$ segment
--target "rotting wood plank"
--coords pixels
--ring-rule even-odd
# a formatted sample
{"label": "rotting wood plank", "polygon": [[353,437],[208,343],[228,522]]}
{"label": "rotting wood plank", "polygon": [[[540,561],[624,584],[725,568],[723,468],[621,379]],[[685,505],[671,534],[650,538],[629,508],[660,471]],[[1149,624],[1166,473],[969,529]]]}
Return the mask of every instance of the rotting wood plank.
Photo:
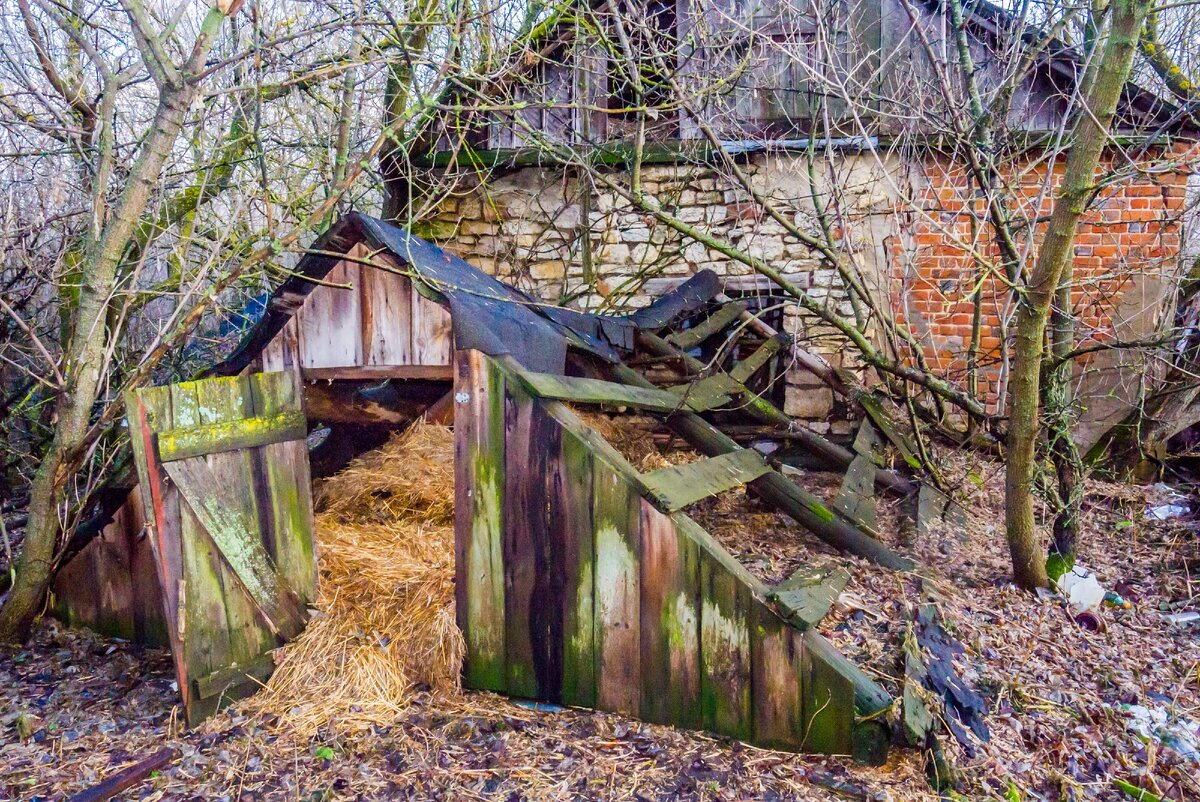
{"label": "rotting wood plank", "polygon": [[447,365],[451,363],[452,347],[452,334],[450,314],[446,308],[421,294],[419,286],[415,286],[412,295],[412,327],[413,361],[420,365]]}
{"label": "rotting wood plank", "polygon": [[504,561],[502,549],[505,452],[504,405],[506,378],[495,362],[478,351],[462,350],[455,354],[455,454],[456,606],[458,622],[465,639],[464,684],[471,689],[503,691],[505,687]]}
{"label": "rotting wood plank", "polygon": [[755,602],[753,606],[754,624],[752,631],[751,657],[754,740],[756,744],[769,748],[794,749],[804,741],[804,660],[802,635],[796,628],[781,619],[763,604]]}
{"label": "rotting wood plank", "polygon": [[324,279],[329,286],[318,286],[309,295],[304,304],[301,327],[301,364],[304,369],[363,365],[360,281],[361,265],[342,259],[331,269]]}
{"label": "rotting wood plank", "polygon": [[[751,490],[795,519],[819,538],[833,546],[872,560],[887,567],[899,570],[910,570],[915,566],[913,562],[896,554],[879,541],[843,519],[813,495],[805,491],[776,471],[770,471],[749,484]],[[714,456],[740,450],[740,446],[698,415],[683,412],[669,416],[665,422],[671,429],[708,456]],[[650,383],[634,370],[623,365],[615,365],[611,368],[620,380],[636,386],[644,386]]]}
{"label": "rotting wood plank", "polygon": [[[178,628],[188,690],[184,697],[188,722],[198,721],[216,712],[220,698],[201,699],[194,683],[198,677],[206,676],[229,664],[231,651],[224,595],[223,567],[216,544],[204,534],[203,526],[189,505],[182,501],[182,490],[168,472],[174,503],[173,515],[178,522],[182,564],[179,579],[178,607],[170,613],[178,616]],[[169,386],[171,406],[170,418],[163,421],[164,427],[185,428],[200,425],[199,404],[194,381]]]}
{"label": "rotting wood plank", "polygon": [[770,589],[768,597],[777,606],[784,618],[801,629],[815,627],[821,621],[848,583],[851,574],[842,566],[806,567],[797,570],[786,580]]}
{"label": "rotting wood plank", "polygon": [[161,461],[168,462],[192,457],[232,451],[291,440],[302,439],[307,435],[307,422],[302,411],[289,410],[266,416],[220,420],[194,427],[170,430],[158,433],[158,450]]}
{"label": "rotting wood plank", "polygon": [[[317,588],[317,568],[314,536],[314,517],[307,443],[301,438],[265,445],[259,453],[253,453],[256,474],[262,478],[264,496],[270,505],[265,546],[276,567],[304,606],[315,600]],[[250,377],[250,400],[256,414],[269,417],[288,409],[295,410],[301,406],[302,394],[297,376],[290,374],[258,374]]]}
{"label": "rotting wood plank", "polygon": [[748,357],[734,364],[728,372],[733,379],[743,385],[769,362],[790,340],[783,335],[777,335],[766,340]]}
{"label": "rotting wood plank", "polygon": [[654,388],[640,388],[601,380],[521,371],[520,378],[536,396],[547,399],[566,401],[579,404],[599,404],[617,406],[627,406],[659,412],[673,412],[685,407],[685,402],[671,392]]}
{"label": "rotting wood plank", "polygon": [[[245,583],[225,551],[224,545],[201,514],[196,516],[222,554],[221,572],[222,598],[225,607],[230,663],[245,664],[280,644],[272,632],[263,626],[256,608],[256,600],[247,594]],[[262,552],[263,526],[262,509],[250,448],[239,451],[220,451],[190,460],[187,465],[200,469],[224,488],[237,488],[240,492],[228,494],[223,500],[223,508],[248,524],[245,536],[250,547]],[[201,426],[213,427],[224,421],[242,419],[251,414],[252,404],[248,376],[232,376],[196,382],[195,387]],[[196,512],[193,497],[196,491],[207,493],[212,490],[180,479],[173,470],[183,463],[164,463],[167,472],[177,484],[186,505]],[[216,704],[221,705],[233,698],[220,694]]]}
{"label": "rotting wood plank", "polygon": [[699,548],[695,541],[678,533],[673,520],[642,499],[641,505],[640,614],[642,689],[640,717],[648,721],[689,728],[702,728],[704,723],[700,701],[700,665]]}
{"label": "rotting wood plank", "polygon": [[593,485],[593,456],[588,444],[573,432],[559,425],[560,441],[555,490],[551,497],[552,520],[563,539],[562,571],[563,579],[562,596],[563,644],[561,698],[563,704],[592,707],[596,704],[595,599],[595,549],[592,507]]}
{"label": "rotting wood plank", "polygon": [[260,686],[267,681],[275,667],[274,657],[269,653],[261,654],[245,663],[236,662],[206,676],[197,678],[195,682],[198,694],[201,699],[208,699],[224,694],[240,686],[253,685]]}
{"label": "rotting wood plank", "polygon": [[727,303],[721,307],[695,326],[675,332],[666,338],[668,342],[683,350],[694,347],[723,330],[740,317],[748,308],[746,303],[742,302]]}
{"label": "rotting wood plank", "polygon": [[[843,709],[847,697],[835,694],[844,694],[844,684],[848,683],[852,689],[853,705],[845,717],[851,721],[851,744],[848,752],[861,762],[879,765],[886,759],[889,737],[886,715],[893,705],[893,699],[882,687],[865,675],[861,669],[843,655],[818,632],[811,630],[804,633],[805,652],[810,662],[824,664],[822,671],[829,682],[828,700],[837,700],[833,709]],[[813,708],[805,708],[807,717]],[[839,734],[844,725],[838,723]]]}
{"label": "rotting wood plank", "polygon": [[257,520],[250,517],[238,500],[245,497],[241,489],[227,484],[225,479],[196,458],[166,464],[166,470],[179,487],[188,506],[257,607],[269,629],[285,639],[295,637],[303,628],[306,616],[295,593],[273,566],[261,542]]}
{"label": "rotting wood plank", "polygon": [[740,383],[724,372],[720,372],[691,382],[670,387],[669,391],[685,401],[689,408],[699,411],[705,411],[729,405],[733,399],[748,393],[747,389]]}
{"label": "rotting wood plank", "polygon": [[915,447],[904,434],[902,434],[883,406],[879,399],[869,393],[860,393],[856,399],[875,426],[892,444],[897,450],[908,467],[915,471],[920,471],[924,468],[915,453]]}
{"label": "rotting wood plank", "polygon": [[[853,702],[854,689],[850,680],[821,653],[810,648],[805,648],[804,707],[805,735],[803,746],[807,750],[829,754],[850,755],[853,751],[853,734],[855,714]],[[812,642],[808,638],[806,647]]]}
{"label": "rotting wood plank", "polygon": [[702,551],[700,558],[700,606],[701,704],[705,728],[713,732],[742,740],[749,740],[753,734],[750,634],[751,595],[747,586],[741,582],[707,551]]}
{"label": "rotting wood plank", "polygon": [[503,510],[503,553],[505,648],[505,685],[507,694],[532,699],[539,698],[532,616],[536,605],[551,601],[535,598],[538,538],[543,536],[546,526],[542,516],[546,508],[543,476],[546,468],[544,454],[538,441],[541,432],[536,420],[535,401],[519,387],[507,385],[504,403],[505,455]]}
{"label": "rotting wood plank", "polygon": [[[410,278],[387,270],[365,267],[361,271],[362,295],[362,329],[364,360],[367,366],[384,366],[409,365],[413,363],[412,287]],[[368,252],[356,253],[362,245],[353,248],[351,254],[362,257]]]}
{"label": "rotting wood plank", "polygon": [[640,623],[640,497],[624,476],[602,459],[593,461],[593,518],[595,530],[595,587],[597,708],[630,715],[639,713],[641,700]]}
{"label": "rotting wood plank", "polygon": [[642,482],[656,503],[666,512],[674,512],[700,500],[748,483],[771,470],[759,453],[752,449],[742,449],[699,461],[656,470],[641,476]]}
{"label": "rotting wood plank", "polygon": [[876,467],[866,456],[858,455],[848,468],[833,506],[846,517],[873,532],[877,527],[876,502],[874,491]]}

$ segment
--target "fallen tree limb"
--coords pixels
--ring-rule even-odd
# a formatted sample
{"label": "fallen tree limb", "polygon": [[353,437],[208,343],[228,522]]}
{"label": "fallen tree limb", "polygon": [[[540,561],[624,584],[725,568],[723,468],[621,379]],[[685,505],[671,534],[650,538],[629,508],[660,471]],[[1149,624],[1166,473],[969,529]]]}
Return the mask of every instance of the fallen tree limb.
{"label": "fallen tree limb", "polygon": [[163,748],[154,754],[115,774],[91,788],[71,796],[67,802],[104,802],[139,783],[153,772],[166,766],[176,755],[172,748]]}

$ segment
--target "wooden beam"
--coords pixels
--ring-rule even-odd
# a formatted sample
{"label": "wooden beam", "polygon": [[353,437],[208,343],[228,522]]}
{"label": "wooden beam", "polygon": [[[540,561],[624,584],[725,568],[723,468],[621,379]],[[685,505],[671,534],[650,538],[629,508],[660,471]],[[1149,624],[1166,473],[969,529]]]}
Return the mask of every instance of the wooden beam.
{"label": "wooden beam", "polygon": [[306,381],[323,380],[371,380],[394,379],[418,379],[444,381],[452,381],[454,376],[453,365],[421,365],[375,366],[369,365],[321,368],[307,368],[302,370],[302,376]]}
{"label": "wooden beam", "polygon": [[782,335],[777,335],[768,339],[748,357],[732,366],[728,374],[738,382],[744,384],[768,362],[789,340]]}
{"label": "wooden beam", "polygon": [[668,342],[683,350],[690,349],[727,328],[731,323],[739,318],[747,309],[747,305],[743,301],[725,304],[694,327],[675,332],[667,337]]}
{"label": "wooden beam", "polygon": [[[916,563],[897,554],[880,542],[841,517],[818,499],[775,471],[770,471],[748,485],[755,493],[792,517],[825,542],[837,548],[864,557],[894,570],[912,570]],[[698,415],[687,412],[680,412],[667,417],[665,424],[710,457],[740,450],[740,446]],[[632,368],[619,364],[609,367],[617,378],[637,387],[654,387]]]}
{"label": "wooden beam", "polygon": [[626,384],[586,378],[561,376],[532,372],[510,366],[533,395],[544,399],[557,400],[581,404],[628,406],[655,412],[672,413],[685,408],[704,409],[691,401],[669,391],[659,389],[652,385],[632,386]]}
{"label": "wooden beam", "polygon": [[743,449],[704,460],[657,470],[640,476],[642,483],[658,505],[667,512],[677,511],[695,502],[745,484],[771,470],[760,454],[752,449]]}
{"label": "wooden beam", "polygon": [[160,459],[163,463],[199,456],[231,451],[306,438],[307,433],[307,422],[304,414],[299,411],[290,411],[267,417],[255,417],[171,430],[157,434],[157,444]]}
{"label": "wooden beam", "polygon": [[[795,441],[832,467],[846,471],[854,458],[854,453],[806,428],[765,399],[747,391],[745,412],[764,422],[782,427],[787,431],[788,439]],[[645,332],[638,332],[638,345],[653,355],[677,359],[693,372],[702,373],[707,367],[698,360],[684,353],[661,337]],[[879,486],[896,494],[905,496],[915,493],[917,485],[892,471],[876,471],[876,480]]]}

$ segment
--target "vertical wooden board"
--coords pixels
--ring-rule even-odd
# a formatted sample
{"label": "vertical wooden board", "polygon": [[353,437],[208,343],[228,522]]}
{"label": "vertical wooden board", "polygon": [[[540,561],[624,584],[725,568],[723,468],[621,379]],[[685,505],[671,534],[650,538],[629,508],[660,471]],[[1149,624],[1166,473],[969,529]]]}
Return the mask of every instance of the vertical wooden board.
{"label": "vertical wooden board", "polygon": [[364,266],[362,270],[363,297],[362,318],[365,359],[367,365],[413,365],[412,287],[410,278],[384,270]]}
{"label": "vertical wooden board", "polygon": [[319,286],[312,291],[305,302],[302,319],[302,367],[317,368],[356,366],[363,364],[360,282],[360,265],[341,260],[324,278],[325,283],[350,286]]}
{"label": "vertical wooden board", "polygon": [[771,748],[799,750],[804,742],[803,688],[805,668],[802,632],[781,619],[761,602],[753,601],[754,624],[751,639],[752,692],[755,744]]}
{"label": "vertical wooden board", "polygon": [[701,555],[701,695],[705,728],[723,735],[748,740],[753,733],[751,712],[750,591],[713,556],[704,550]]}
{"label": "vertical wooden board", "polygon": [[689,728],[703,728],[703,718],[700,701],[699,626],[699,549],[693,539],[680,535],[671,519],[642,498],[640,503],[641,529],[640,582],[640,621],[642,684],[641,717],[649,721]]}
{"label": "vertical wooden board", "polygon": [[293,315],[276,335],[264,348],[261,354],[261,370],[265,372],[286,371],[297,371],[300,364],[300,352],[299,331],[300,323],[299,312]]}
{"label": "vertical wooden board", "polygon": [[593,488],[593,455],[587,444],[575,434],[554,423],[560,431],[561,445],[558,466],[559,478],[557,492],[552,498],[552,525],[563,538],[563,658],[562,703],[592,708],[596,704],[594,583],[595,548],[592,508]]}
{"label": "vertical wooden board", "polygon": [[[262,618],[253,599],[223,556],[221,562],[221,579],[230,647],[230,662],[246,666],[264,652],[279,645]],[[238,494],[231,494],[233,502],[240,505],[239,514],[252,521],[258,520],[260,526],[249,534],[253,537],[262,538],[262,514],[267,512],[254,481],[252,458],[249,448],[206,455],[204,459],[214,476],[225,478],[228,484],[239,489]],[[241,376],[201,381],[196,383],[201,425],[209,425],[253,416],[249,378]],[[204,530],[211,543],[214,533]]]}
{"label": "vertical wooden board", "polygon": [[413,364],[422,365],[446,365],[451,363],[452,344],[451,321],[449,312],[439,304],[424,297],[414,288],[411,293],[412,305],[412,344]]}
{"label": "vertical wooden board", "polygon": [[169,632],[163,613],[163,590],[153,551],[151,533],[147,531],[142,495],[136,490],[130,493],[125,505],[128,511],[130,527],[126,531],[131,543],[131,560],[130,569],[133,591],[133,611],[135,640],[143,644],[162,647],[170,645]]}
{"label": "vertical wooden board", "polygon": [[851,754],[853,750],[853,732],[855,712],[853,682],[820,654],[812,649],[804,648],[804,707],[805,735],[803,745],[804,751],[828,754]]}
{"label": "vertical wooden board", "polygon": [[100,597],[97,578],[95,552],[101,547],[97,538],[83,548],[74,559],[56,574],[54,584],[54,612],[57,617],[72,627],[96,628],[100,617]]}
{"label": "vertical wooden board", "polygon": [[538,698],[558,703],[562,701],[564,654],[564,621],[567,615],[565,556],[567,533],[555,520],[556,499],[563,495],[563,476],[561,462],[562,430],[546,411],[544,401],[533,400],[530,424],[531,459],[527,467],[531,486],[528,513],[534,550],[534,583],[530,606],[529,623]]}
{"label": "vertical wooden board", "polygon": [[[269,504],[269,515],[265,516],[264,545],[285,581],[305,605],[316,598],[317,570],[313,509],[307,444],[303,439],[270,444],[253,450],[254,470],[263,497]],[[249,376],[251,402],[255,416],[270,416],[301,408],[301,391],[296,374],[273,373]]]}
{"label": "vertical wooden board", "polygon": [[132,560],[131,545],[125,531],[129,524],[127,511],[124,505],[98,538],[93,577],[99,583],[100,597],[98,631],[130,640],[134,638],[133,611],[133,591],[130,565]]}
{"label": "vertical wooden board", "polygon": [[535,660],[534,633],[530,622],[534,606],[548,600],[535,598],[537,539],[545,525],[539,518],[539,512],[545,509],[544,454],[537,440],[537,425],[535,421],[535,400],[510,382],[506,387],[504,407],[505,433],[505,455],[503,513],[503,550],[505,622],[505,672],[507,694],[526,698],[539,698]]}
{"label": "vertical wooden board", "polygon": [[[231,661],[231,648],[224,596],[223,568],[219,552],[187,505],[178,500],[178,490],[173,488],[178,519],[182,570],[178,603],[180,654],[185,670],[187,714],[189,722],[197,722],[216,711],[219,699],[200,699],[195,687],[195,681],[229,665]],[[200,404],[195,381],[170,386],[172,418],[155,428],[181,428],[201,425]]]}
{"label": "vertical wooden board", "polygon": [[456,356],[455,385],[455,449],[456,615],[466,643],[464,684],[471,689],[501,691],[505,690],[505,610],[503,544],[503,513],[505,457],[504,418],[505,379],[496,365],[479,351],[459,351]]}
{"label": "vertical wooden board", "polygon": [[640,548],[640,497],[630,486],[627,479],[605,461],[596,458],[593,464],[593,516],[595,531],[595,587],[597,708],[636,716],[640,709],[641,698],[639,554]]}

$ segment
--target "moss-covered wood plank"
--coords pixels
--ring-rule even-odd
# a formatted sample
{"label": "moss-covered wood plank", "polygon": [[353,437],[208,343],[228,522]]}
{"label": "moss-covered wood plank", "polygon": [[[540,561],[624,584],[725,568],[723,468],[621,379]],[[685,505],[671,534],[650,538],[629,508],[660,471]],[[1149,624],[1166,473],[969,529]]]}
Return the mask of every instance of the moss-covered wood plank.
{"label": "moss-covered wood plank", "polygon": [[700,668],[699,547],[691,538],[679,536],[673,521],[646,501],[641,501],[640,612],[642,684],[641,717],[648,721],[690,728],[702,728],[704,723],[700,701]]}
{"label": "moss-covered wood plank", "polygon": [[770,589],[768,596],[782,616],[800,629],[812,628],[819,624],[848,583],[850,573],[842,566],[828,565],[815,567],[806,566],[799,569],[786,580]]}
{"label": "moss-covered wood plank", "polygon": [[[317,587],[317,567],[314,534],[314,520],[307,443],[300,438],[265,445],[250,452],[261,497],[269,507],[268,525],[264,534],[264,546],[285,580],[304,605],[315,600]],[[248,376],[253,414],[269,417],[287,410],[300,410],[303,396],[295,373],[269,373]]]}
{"label": "moss-covered wood plank", "polygon": [[640,619],[640,531],[640,498],[623,475],[602,459],[593,462],[593,517],[595,532],[595,587],[597,708],[636,716],[641,702]]}
{"label": "moss-covered wood plank", "polygon": [[[168,462],[191,457],[232,451],[286,441],[304,439],[307,433],[307,424],[303,411],[292,409],[266,416],[219,420],[194,427],[170,430],[158,433],[158,449],[161,461]],[[221,381],[216,378],[208,381]]]}
{"label": "moss-covered wood plank", "polygon": [[717,733],[748,741],[753,734],[750,633],[751,597],[749,589],[708,552],[702,552],[700,561],[701,653],[701,696],[705,728]]}
{"label": "moss-covered wood plank", "polygon": [[596,704],[595,599],[595,544],[592,508],[593,488],[593,456],[588,444],[571,431],[560,426],[560,451],[551,502],[553,519],[563,538],[562,571],[563,578],[562,601],[563,628],[562,637],[562,704],[591,707]]}
{"label": "moss-covered wood plank", "polygon": [[673,345],[684,350],[694,347],[725,329],[737,319],[748,308],[745,302],[733,302],[722,306],[695,326],[674,333],[665,338]]}
{"label": "moss-covered wood plank", "polygon": [[756,601],[753,605],[753,620],[751,657],[754,740],[756,744],[771,748],[794,749],[804,741],[805,725],[803,706],[805,670],[802,635],[796,628],[780,618],[764,605]]}
{"label": "moss-covered wood plank", "polygon": [[786,335],[778,334],[763,342],[750,356],[732,366],[728,372],[731,377],[743,385],[769,362],[789,340]]}
{"label": "moss-covered wood plank", "polygon": [[[182,501],[182,491],[175,476],[170,478],[177,505],[174,512],[178,520],[182,564],[178,600],[179,639],[187,676],[186,714],[189,722],[196,722],[214,713],[220,704],[219,696],[205,698],[200,696],[194,681],[228,666],[231,651],[224,599],[223,566],[217,546],[204,532],[204,526],[188,504]],[[192,427],[200,425],[199,400],[194,382],[177,384],[170,388],[171,404],[170,420],[164,422],[166,427]]]}
{"label": "moss-covered wood plank", "polygon": [[641,480],[659,507],[668,512],[674,512],[700,500],[740,486],[753,480],[771,470],[760,454],[752,449],[744,449],[690,463],[668,467],[642,475]]}
{"label": "moss-covered wood plank", "polygon": [[463,684],[472,689],[503,691],[505,687],[505,667],[504,579],[502,547],[505,452],[504,423],[505,378],[496,363],[478,351],[463,350],[456,353],[455,372],[455,477],[456,582],[457,618],[466,642]]}
{"label": "moss-covered wood plank", "polygon": [[562,376],[521,370],[519,376],[521,382],[526,385],[529,391],[540,398],[565,401],[578,404],[630,407],[659,412],[670,412],[683,408],[684,404],[677,395],[667,391],[649,388],[631,387],[623,384],[587,378]]}

